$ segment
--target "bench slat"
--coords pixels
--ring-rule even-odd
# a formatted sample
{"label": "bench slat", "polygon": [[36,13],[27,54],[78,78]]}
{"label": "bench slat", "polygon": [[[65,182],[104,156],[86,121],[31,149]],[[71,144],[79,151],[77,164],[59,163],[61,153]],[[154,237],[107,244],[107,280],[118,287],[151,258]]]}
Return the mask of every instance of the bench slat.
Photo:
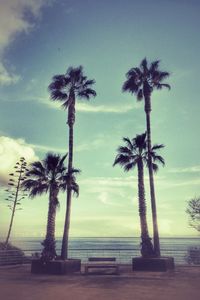
{"label": "bench slat", "polygon": [[89,256],[88,261],[101,261],[99,262],[108,261],[116,261],[116,258],[114,257],[90,257]]}

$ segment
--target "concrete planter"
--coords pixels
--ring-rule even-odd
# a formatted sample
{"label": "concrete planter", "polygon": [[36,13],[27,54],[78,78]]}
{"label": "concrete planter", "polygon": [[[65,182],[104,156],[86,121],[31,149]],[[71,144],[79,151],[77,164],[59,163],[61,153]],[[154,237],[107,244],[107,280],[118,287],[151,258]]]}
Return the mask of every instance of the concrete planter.
{"label": "concrete planter", "polygon": [[56,260],[47,262],[45,263],[38,259],[34,259],[31,263],[31,273],[36,274],[44,274],[61,275],[70,274],[76,272],[80,272],[81,268],[81,261],[82,260],[78,259]]}
{"label": "concrete planter", "polygon": [[136,257],[132,259],[132,270],[135,271],[151,271],[164,272],[168,270],[173,270],[175,267],[174,262],[174,258],[172,257],[168,257],[150,258]]}

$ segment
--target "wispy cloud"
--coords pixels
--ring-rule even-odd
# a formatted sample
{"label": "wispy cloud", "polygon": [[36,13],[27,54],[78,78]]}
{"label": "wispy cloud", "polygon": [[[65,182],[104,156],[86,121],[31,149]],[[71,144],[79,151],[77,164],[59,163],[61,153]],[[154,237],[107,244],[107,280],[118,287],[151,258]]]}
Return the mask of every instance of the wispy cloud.
{"label": "wispy cloud", "polygon": [[125,113],[134,109],[137,109],[139,106],[139,104],[137,103],[130,105],[131,104],[119,105],[98,105],[100,106],[87,103],[84,103],[78,102],[76,108],[76,110],[80,112],[95,113],[116,113],[118,114]]}
{"label": "wispy cloud", "polygon": [[63,153],[63,154],[67,152],[67,148],[60,148],[48,146],[36,144],[27,144],[31,147],[37,151],[37,150],[43,152],[50,152]]}
{"label": "wispy cloud", "polygon": [[[5,67],[1,61],[0,62],[0,85],[8,85],[17,83],[20,79],[20,76],[12,73],[9,73],[9,72]],[[1,60],[1,56],[0,58]]]}
{"label": "wispy cloud", "polygon": [[[20,79],[20,76],[16,74],[11,70],[8,70],[8,67],[4,63],[4,58],[6,54],[6,50],[7,48],[17,36],[17,34],[24,32],[27,33],[34,27],[35,23],[34,23],[38,18],[40,16],[41,8],[45,5],[51,2],[50,0],[28,0],[30,1],[24,0],[1,0],[0,19],[0,85],[7,85],[15,83]],[[32,16],[34,21],[27,20],[25,17],[25,13],[28,11]]]}
{"label": "wispy cloud", "polygon": [[[91,150],[90,151],[97,149],[102,146],[104,146],[106,141],[106,137],[102,136],[96,136],[98,137],[94,139],[90,141],[90,140],[87,142],[74,145],[74,152],[79,152]],[[38,144],[28,144],[30,147],[37,151],[42,152],[54,152],[63,154],[67,152],[68,150],[67,146],[62,148],[60,147],[54,147],[46,145]]]}
{"label": "wispy cloud", "polygon": [[[132,110],[140,108],[142,104],[138,102],[137,102],[130,104],[126,103],[126,101],[122,101],[122,104],[118,104],[110,105],[111,104],[105,105],[97,105],[92,103],[82,102],[77,101],[76,106],[76,110],[77,112],[86,113],[106,113],[121,114],[126,113]],[[61,107],[62,103],[60,102],[51,101],[49,95],[42,97],[36,97],[35,100],[50,107],[54,109],[61,109]]]}
{"label": "wispy cloud", "polygon": [[197,166],[193,166],[184,168],[173,168],[168,171],[168,172],[173,173],[196,173],[200,172],[200,165],[195,165]]}
{"label": "wispy cloud", "polygon": [[134,181],[136,184],[137,180],[137,177],[129,176],[125,177],[127,178],[117,177],[96,177],[80,180],[80,184],[82,184],[88,186],[91,192],[94,188],[96,192],[102,185],[104,188],[113,187],[133,187],[134,185]]}

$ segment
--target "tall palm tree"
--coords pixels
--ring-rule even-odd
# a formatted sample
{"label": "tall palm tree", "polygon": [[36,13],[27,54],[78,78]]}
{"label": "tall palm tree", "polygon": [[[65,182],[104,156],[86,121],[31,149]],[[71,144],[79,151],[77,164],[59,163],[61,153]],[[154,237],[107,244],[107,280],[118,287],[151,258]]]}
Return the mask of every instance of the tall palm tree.
{"label": "tall palm tree", "polygon": [[[121,165],[124,169],[127,172],[137,167],[138,175],[138,191],[139,211],[141,231],[141,253],[143,257],[155,256],[155,254],[151,240],[149,236],[147,220],[146,219],[146,201],[145,197],[144,174],[144,165],[148,166],[148,155],[146,133],[140,135],[136,135],[136,137],[131,140],[128,138],[123,138],[124,143],[125,141],[125,146],[120,146],[117,150],[118,153],[115,159],[113,166],[117,164]],[[151,153],[152,163],[154,171],[158,171],[158,167],[157,163],[162,163],[164,166],[164,159],[155,152],[165,146],[161,144],[162,145],[153,145]]]}
{"label": "tall palm tree", "polygon": [[[29,179],[24,180],[23,185],[24,190],[29,191],[29,195],[33,198],[44,193],[49,193],[49,200],[48,217],[47,224],[46,235],[45,239],[42,244],[44,247],[42,253],[42,259],[47,260],[51,260],[56,257],[55,240],[55,225],[56,209],[59,204],[58,198],[58,194],[60,190],[65,191],[67,187],[69,175],[64,165],[64,161],[67,155],[60,157],[59,155],[48,153],[43,161],[37,161],[32,163],[29,168],[29,171],[27,171],[26,175]],[[78,186],[73,175],[72,188],[74,192],[78,194]],[[77,174],[78,170],[75,170],[73,172]]]}
{"label": "tall palm tree", "polygon": [[[62,107],[68,111],[67,122],[69,129],[69,139],[68,162],[68,168],[69,174],[73,167],[73,129],[75,121],[75,107],[76,99],[83,99],[90,100],[91,96],[96,97],[96,92],[92,89],[92,85],[96,82],[93,80],[88,80],[86,76],[83,73],[83,68],[84,67],[80,66],[76,68],[71,67],[67,70],[66,74],[60,75],[55,75],[52,80],[52,83],[48,86],[51,94],[51,99],[54,101],[59,101],[63,102]],[[62,243],[61,256],[64,260],[68,258],[68,243],[70,222],[71,202],[71,197],[72,191],[70,183],[67,188],[67,200],[65,221],[63,235]]]}
{"label": "tall palm tree", "polygon": [[157,219],[156,200],[155,195],[154,180],[152,163],[152,159],[150,154],[151,150],[151,128],[150,124],[151,102],[151,95],[154,89],[161,90],[162,88],[166,88],[170,89],[170,85],[162,82],[171,75],[168,72],[159,70],[159,65],[160,61],[156,60],[149,64],[146,58],[144,58],[141,63],[139,67],[132,68],[128,71],[126,75],[127,79],[123,85],[122,91],[126,92],[130,92],[136,95],[138,101],[144,100],[144,108],[146,116],[147,143],[148,148],[149,172],[149,178],[151,199],[151,203],[152,211],[154,248],[157,257],[161,256],[160,255],[160,246]]}

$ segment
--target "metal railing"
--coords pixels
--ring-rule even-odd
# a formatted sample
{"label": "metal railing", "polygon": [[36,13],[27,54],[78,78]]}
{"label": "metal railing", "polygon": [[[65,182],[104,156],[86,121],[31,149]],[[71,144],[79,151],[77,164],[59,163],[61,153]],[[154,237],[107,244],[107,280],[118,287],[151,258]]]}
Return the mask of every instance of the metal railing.
{"label": "metal railing", "polygon": [[[105,257],[114,256],[119,263],[124,264],[130,264],[133,256],[134,257],[140,256],[140,252],[138,248],[117,248],[119,249],[108,248],[99,249],[83,248],[79,249],[75,248],[69,248],[69,257],[77,258],[81,259],[83,263],[87,261],[89,257],[96,256]],[[30,263],[32,258],[40,256],[40,253],[34,249],[27,249],[22,251],[12,250],[0,250],[0,266],[21,264],[25,264]],[[200,248],[192,247],[187,250],[166,249],[162,249],[162,256],[170,256],[174,257],[176,265],[200,265]],[[58,255],[60,252],[60,248],[57,251]]]}

